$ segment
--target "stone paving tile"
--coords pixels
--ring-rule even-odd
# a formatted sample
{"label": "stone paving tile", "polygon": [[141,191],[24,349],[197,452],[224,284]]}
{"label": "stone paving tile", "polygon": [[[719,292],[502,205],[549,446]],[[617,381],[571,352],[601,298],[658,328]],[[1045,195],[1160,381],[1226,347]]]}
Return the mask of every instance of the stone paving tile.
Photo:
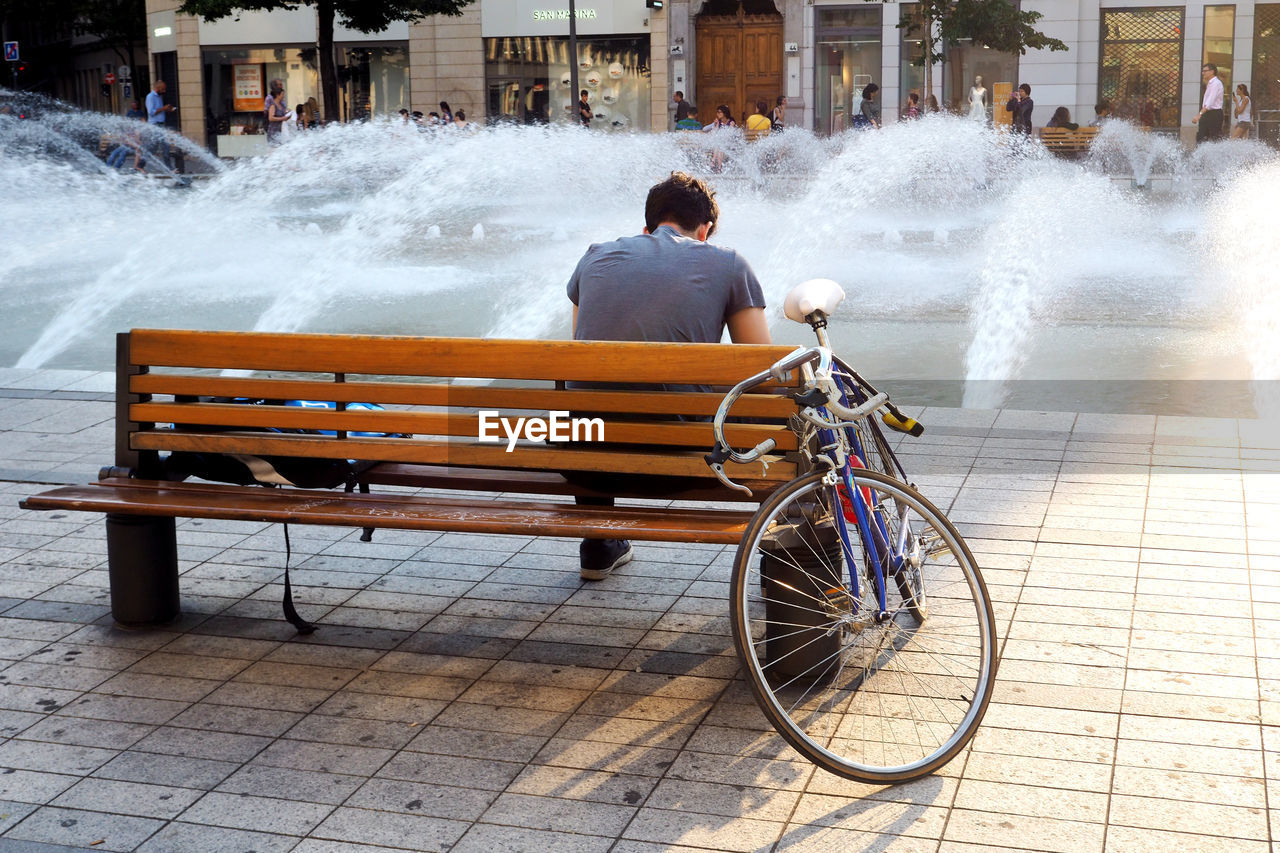
{"label": "stone paving tile", "polygon": [[556,853],[602,853],[614,849],[614,837],[584,834],[580,831],[570,832],[551,832],[521,827],[499,826],[481,823],[473,826],[461,840],[451,848],[451,853],[523,853],[534,850],[556,851]]}
{"label": "stone paving tile", "polygon": [[93,777],[166,786],[181,786],[203,790],[211,789],[236,770],[238,764],[234,762],[132,751],[119,754],[93,772]]}
{"label": "stone paving tile", "polygon": [[405,839],[411,839],[416,849],[423,851],[448,851],[470,827],[470,823],[424,816],[392,813],[358,808],[342,807],[333,811],[312,833],[314,838],[397,846],[403,845]]}
{"label": "stone paving tile", "polygon": [[51,803],[55,806],[155,818],[172,819],[202,796],[203,790],[173,787],[98,778],[87,778],[64,792]]}
{"label": "stone paving tile", "polygon": [[128,851],[133,849],[165,824],[160,820],[46,806],[39,808],[5,833],[5,839],[24,840],[86,848],[92,846],[94,850]]}
{"label": "stone paving tile", "polygon": [[182,821],[261,832],[275,832],[291,835],[306,835],[334,810],[331,805],[240,794],[209,792],[182,813]]}
{"label": "stone paving tile", "polygon": [[136,850],[140,853],[188,853],[192,851],[208,851],[212,853],[230,853],[253,850],[257,853],[283,853],[297,849],[299,838],[292,836],[181,822],[175,822],[167,825]]}

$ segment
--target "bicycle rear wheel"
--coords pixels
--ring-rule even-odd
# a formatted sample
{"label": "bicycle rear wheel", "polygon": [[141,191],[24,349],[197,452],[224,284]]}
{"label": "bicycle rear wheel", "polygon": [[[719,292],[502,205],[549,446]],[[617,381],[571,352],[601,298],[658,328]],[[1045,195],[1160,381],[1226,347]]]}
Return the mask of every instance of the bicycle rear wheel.
{"label": "bicycle rear wheel", "polygon": [[[928,775],[956,755],[974,735],[989,701],[996,668],[994,612],[975,560],[953,525],[914,489],[880,473],[857,471],[856,486],[872,488],[877,512],[886,520],[891,542],[898,531],[905,531],[908,579],[886,578],[887,613],[880,619],[874,586],[863,582],[859,597],[850,592],[848,561],[840,542],[833,512],[840,506],[836,490],[819,471],[790,482],[764,502],[745,533],[736,556],[731,588],[733,637],[751,689],[769,721],[793,747],[827,771],[870,784],[900,782]],[[869,562],[855,523],[848,523],[853,573],[863,576]]]}

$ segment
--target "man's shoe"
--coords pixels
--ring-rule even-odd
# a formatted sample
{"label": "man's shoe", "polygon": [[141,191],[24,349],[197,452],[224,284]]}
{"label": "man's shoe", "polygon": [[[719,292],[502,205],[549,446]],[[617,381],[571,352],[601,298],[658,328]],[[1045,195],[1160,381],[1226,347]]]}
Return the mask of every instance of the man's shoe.
{"label": "man's shoe", "polygon": [[584,580],[596,581],[608,577],[615,569],[631,560],[633,552],[630,542],[626,540],[610,539],[583,539],[580,545],[580,577]]}

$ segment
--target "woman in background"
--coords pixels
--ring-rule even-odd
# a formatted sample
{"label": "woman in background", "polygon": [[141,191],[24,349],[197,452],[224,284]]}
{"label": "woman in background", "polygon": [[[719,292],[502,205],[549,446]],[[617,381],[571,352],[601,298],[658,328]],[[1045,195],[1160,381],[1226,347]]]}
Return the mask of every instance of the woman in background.
{"label": "woman in background", "polygon": [[1234,97],[1235,105],[1233,114],[1236,124],[1232,130],[1230,138],[1235,139],[1243,139],[1248,138],[1252,125],[1252,103],[1248,88],[1245,83],[1237,85]]}

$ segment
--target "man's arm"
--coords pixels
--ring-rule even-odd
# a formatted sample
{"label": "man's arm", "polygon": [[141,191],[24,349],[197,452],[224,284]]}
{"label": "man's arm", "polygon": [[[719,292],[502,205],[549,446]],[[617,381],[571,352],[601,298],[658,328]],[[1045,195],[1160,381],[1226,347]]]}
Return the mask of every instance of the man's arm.
{"label": "man's arm", "polygon": [[[735,343],[762,344],[772,344],[771,337],[763,308],[757,307],[742,308],[728,317],[727,324],[731,339]],[[576,322],[576,307],[575,309],[575,324]]]}

